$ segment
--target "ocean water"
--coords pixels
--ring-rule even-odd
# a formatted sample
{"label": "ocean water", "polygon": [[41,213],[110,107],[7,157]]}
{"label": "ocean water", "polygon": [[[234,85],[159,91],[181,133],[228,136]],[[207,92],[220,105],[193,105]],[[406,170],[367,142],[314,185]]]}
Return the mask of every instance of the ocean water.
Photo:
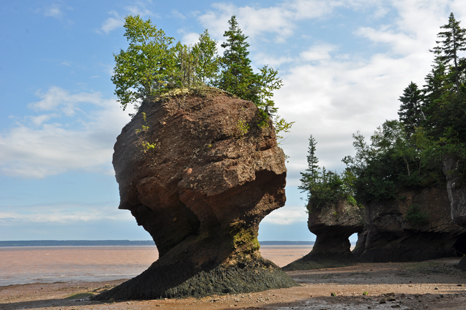
{"label": "ocean water", "polygon": [[[158,259],[158,253],[155,246],[81,246],[71,247],[65,246],[47,247],[36,246],[32,247],[0,247],[0,286],[5,286],[18,284],[84,281],[92,282],[122,279],[130,279],[146,270],[152,263]],[[307,254],[311,249],[310,245],[292,246],[272,246],[261,246],[262,256],[271,260],[279,266],[283,266]]]}

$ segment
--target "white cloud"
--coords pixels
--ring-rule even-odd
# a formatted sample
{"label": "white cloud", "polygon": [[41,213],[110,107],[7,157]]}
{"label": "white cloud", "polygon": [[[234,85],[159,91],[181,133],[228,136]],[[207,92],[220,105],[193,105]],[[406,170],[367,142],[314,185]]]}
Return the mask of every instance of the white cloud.
{"label": "white cloud", "polygon": [[[121,16],[117,11],[113,10],[107,14],[112,15],[106,19],[102,25],[98,32],[103,32],[107,34],[116,29],[123,27],[124,23],[125,23],[124,16]],[[138,0],[135,5],[125,7],[126,15],[138,15],[144,18],[147,16],[156,16],[153,12],[146,8],[146,3]]]}
{"label": "white cloud", "polygon": [[[335,46],[324,43],[312,46],[300,53],[301,62],[297,59],[291,63],[290,68],[283,77],[284,87],[276,93],[275,100],[280,109],[279,113],[289,121],[296,121],[283,146],[286,154],[291,156],[288,166],[288,185],[299,185],[299,172],[306,168],[307,140],[311,133],[318,140],[317,153],[321,166],[341,171],[344,165],[340,160],[347,155],[353,155],[352,134],[359,130],[367,138],[387,119],[396,119],[399,106],[398,98],[411,80],[423,86],[425,75],[429,72],[433,57],[429,50],[434,46],[439,27],[447,22],[450,7],[447,1],[391,1],[392,8],[399,14],[392,19],[392,23],[372,28],[363,26],[353,34],[364,38],[377,47],[379,52],[364,58],[357,54],[339,53]],[[461,19],[461,15],[455,13],[456,18]],[[317,62],[303,63],[304,60]],[[360,1],[354,5],[359,5],[364,1]],[[378,9],[373,7],[374,12]]]}
{"label": "white cloud", "polygon": [[[42,100],[29,105],[37,111],[57,111],[58,113],[49,113],[36,116],[29,116],[25,118],[32,125],[20,123],[9,131],[0,135],[0,170],[2,174],[30,178],[41,178],[66,172],[72,170],[81,170],[113,174],[111,163],[114,142],[121,129],[129,120],[128,111],[123,113],[116,100],[102,98],[101,93],[85,93],[71,94],[65,90],[57,87],[53,87],[44,93],[38,93]],[[85,112],[79,105],[89,105]],[[67,116],[74,116],[64,118],[60,116],[60,112]],[[56,122],[50,123],[51,118]]]}
{"label": "white cloud", "polygon": [[319,61],[326,60],[330,59],[330,52],[334,51],[337,48],[333,45],[329,44],[324,43],[326,44],[321,44],[313,46],[309,49],[308,50],[301,53],[300,52],[300,56],[303,60],[308,61]]}
{"label": "white cloud", "polygon": [[296,31],[298,21],[321,18],[327,16],[337,8],[341,7],[345,7],[358,10],[377,9],[373,16],[382,17],[386,12],[386,8],[382,1],[358,0],[345,1],[337,0],[322,1],[318,0],[286,0],[276,5],[264,8],[249,5],[240,7],[230,3],[216,3],[212,4],[212,9],[206,13],[199,16],[199,20],[204,27],[212,30],[212,35],[220,40],[224,30],[229,28],[227,22],[232,15],[236,15],[242,31],[253,40],[264,37],[264,34],[268,33],[275,34],[275,42],[283,43]]}
{"label": "white cloud", "polygon": [[157,14],[154,14],[151,10],[147,9],[146,4],[146,3],[141,1],[137,1],[136,5],[128,6],[125,9],[132,15],[140,15],[141,17],[148,16],[154,16]]}
{"label": "white cloud", "polygon": [[51,118],[59,116],[56,114],[42,114],[44,115],[34,116],[28,116],[27,118],[31,121],[33,125],[38,126],[42,125],[45,122],[49,121]]}
{"label": "white cloud", "polygon": [[186,16],[181,13],[177,10],[172,10],[172,14],[171,15],[176,18],[185,20],[186,18]]}
{"label": "white cloud", "polygon": [[276,58],[271,56],[271,55],[259,52],[254,55],[254,62],[260,65],[268,65],[274,68],[278,68],[281,64],[290,63],[296,60],[295,58],[288,56],[281,56]]}
{"label": "white cloud", "polygon": [[58,110],[62,111],[65,115],[69,116],[73,116],[79,107],[79,103],[91,103],[95,105],[101,105],[103,101],[99,93],[85,93],[71,94],[67,91],[58,87],[52,87],[45,93],[37,91],[35,95],[43,99],[41,101],[29,104],[29,107],[37,111],[44,110],[48,111],[53,110]]}
{"label": "white cloud", "polygon": [[44,8],[43,11],[44,16],[49,17],[59,17],[63,16],[64,12],[63,14],[62,6],[56,2],[48,7]]}
{"label": "white cloud", "polygon": [[106,33],[107,34],[112,31],[120,27],[123,27],[124,23],[124,18],[119,15],[116,11],[112,11],[108,13],[114,16],[112,17],[107,18],[100,29],[102,31]]}
{"label": "white cloud", "polygon": [[110,221],[135,221],[130,212],[118,212],[117,206],[117,202],[113,203],[93,204],[74,204],[60,203],[39,205],[21,206],[17,206],[12,210],[8,207],[0,206],[0,222],[17,223],[40,223],[52,225],[57,223],[68,224],[79,222]]}
{"label": "white cloud", "polygon": [[304,207],[302,206],[286,206],[273,211],[262,220],[262,223],[266,223],[282,225],[288,225],[294,223],[303,222],[307,222],[308,216]]}
{"label": "white cloud", "polygon": [[189,45],[193,45],[199,42],[199,34],[197,33],[187,33],[183,35],[181,42],[184,44]]}

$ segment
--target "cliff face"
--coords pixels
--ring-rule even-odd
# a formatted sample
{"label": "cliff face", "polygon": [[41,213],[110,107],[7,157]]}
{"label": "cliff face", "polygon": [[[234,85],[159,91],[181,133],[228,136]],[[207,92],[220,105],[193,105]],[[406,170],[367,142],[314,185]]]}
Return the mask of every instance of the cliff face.
{"label": "cliff face", "polygon": [[[457,171],[459,162],[451,157],[447,157],[443,162],[443,171],[446,177],[447,183],[447,190],[450,203],[451,213],[451,217],[454,222],[459,225],[466,228],[466,186],[461,182],[459,173]],[[457,267],[461,269],[466,271],[466,258],[465,256]],[[463,244],[459,250],[464,256],[466,253],[466,237],[464,237]]]}
{"label": "cliff face", "polygon": [[465,229],[455,224],[451,219],[450,203],[446,190],[442,188],[427,188],[420,192],[408,191],[401,193],[398,199],[391,201],[370,203],[365,208],[365,226],[364,231],[360,233],[357,245],[353,253],[364,260],[376,262],[397,261],[417,261],[457,255],[455,248],[459,248],[465,240]]}
{"label": "cliff face", "polygon": [[[141,275],[104,294],[100,298],[131,299],[195,296],[214,294],[247,292],[296,285],[291,279],[272,263],[261,258],[257,238],[259,223],[268,213],[284,205],[286,170],[284,152],[277,146],[274,130],[271,123],[265,128],[258,128],[258,110],[251,102],[232,97],[224,92],[214,89],[204,89],[166,97],[158,101],[144,101],[138,113],[129,124],[124,127],[116,142],[113,162],[120,191],[120,209],[127,209],[153,238],[159,251],[159,260]],[[248,280],[253,274],[256,279],[252,282]]]}
{"label": "cliff face", "polygon": [[352,205],[345,201],[341,201],[334,206],[327,206],[317,210],[313,210],[309,212],[308,225],[309,230],[316,235],[316,241],[311,252],[302,258],[284,267],[283,270],[300,270],[335,267],[350,265],[354,264],[357,260],[352,253],[350,249],[351,245],[348,238],[354,233],[362,231],[364,220],[362,210],[357,206]]}
{"label": "cliff face", "polygon": [[447,183],[447,190],[451,208],[451,217],[454,222],[461,226],[466,226],[466,185],[462,184],[459,174],[457,172],[458,161],[450,157],[443,160],[443,171],[446,177]]}

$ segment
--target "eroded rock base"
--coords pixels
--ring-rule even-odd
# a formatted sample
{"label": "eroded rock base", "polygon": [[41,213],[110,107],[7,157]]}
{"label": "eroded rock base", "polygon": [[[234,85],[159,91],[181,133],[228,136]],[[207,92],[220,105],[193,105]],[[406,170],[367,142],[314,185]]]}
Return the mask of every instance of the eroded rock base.
{"label": "eroded rock base", "polygon": [[203,297],[213,295],[246,293],[297,286],[299,285],[277,266],[273,263],[260,257],[259,259],[246,262],[239,262],[235,265],[227,266],[220,265],[205,271],[197,271],[188,264],[181,266],[179,264],[168,266],[155,263],[140,275],[119,285],[111,290],[94,297],[95,300],[137,300],[171,298]]}
{"label": "eroded rock base", "polygon": [[353,255],[315,255],[314,256],[312,252],[307,255],[293,262],[282,268],[285,271],[303,270],[307,270],[327,268],[334,268],[339,267],[352,266],[359,262],[358,258]]}
{"label": "eroded rock base", "polygon": [[458,236],[453,234],[445,233],[432,233],[407,230],[401,233],[387,232],[382,232],[374,229],[359,235],[358,243],[353,253],[363,261],[370,262],[399,262],[418,261],[435,259],[447,257],[457,257],[457,253],[454,246]]}

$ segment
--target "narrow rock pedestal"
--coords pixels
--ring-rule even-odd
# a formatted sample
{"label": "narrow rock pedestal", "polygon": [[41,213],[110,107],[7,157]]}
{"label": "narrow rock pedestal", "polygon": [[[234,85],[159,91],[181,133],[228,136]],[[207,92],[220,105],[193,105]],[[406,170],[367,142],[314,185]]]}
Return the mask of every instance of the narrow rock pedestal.
{"label": "narrow rock pedestal", "polygon": [[363,221],[362,212],[358,206],[351,205],[346,201],[341,201],[333,206],[327,206],[317,210],[313,210],[309,212],[308,226],[310,231],[316,235],[316,241],[311,252],[302,258],[287,265],[283,269],[287,271],[296,270],[302,270],[326,268],[346,266],[355,264],[358,260],[352,253],[349,238],[352,234],[363,230]]}

